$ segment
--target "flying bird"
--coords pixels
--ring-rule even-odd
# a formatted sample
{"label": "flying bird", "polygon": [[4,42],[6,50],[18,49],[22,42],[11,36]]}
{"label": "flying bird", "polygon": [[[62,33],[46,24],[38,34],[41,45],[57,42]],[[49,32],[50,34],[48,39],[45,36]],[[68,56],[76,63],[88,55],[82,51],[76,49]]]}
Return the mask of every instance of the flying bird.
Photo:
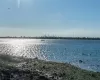
{"label": "flying bird", "polygon": [[10,9],[9,7],[8,9]]}

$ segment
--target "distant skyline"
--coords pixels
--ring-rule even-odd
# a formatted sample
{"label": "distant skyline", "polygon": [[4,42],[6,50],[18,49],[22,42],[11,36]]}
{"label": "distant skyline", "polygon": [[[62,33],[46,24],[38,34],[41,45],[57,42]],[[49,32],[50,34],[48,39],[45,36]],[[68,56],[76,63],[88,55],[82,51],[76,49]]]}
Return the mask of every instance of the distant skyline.
{"label": "distant skyline", "polygon": [[73,37],[100,37],[100,0],[0,0],[0,36],[35,36],[52,35],[60,36]]}

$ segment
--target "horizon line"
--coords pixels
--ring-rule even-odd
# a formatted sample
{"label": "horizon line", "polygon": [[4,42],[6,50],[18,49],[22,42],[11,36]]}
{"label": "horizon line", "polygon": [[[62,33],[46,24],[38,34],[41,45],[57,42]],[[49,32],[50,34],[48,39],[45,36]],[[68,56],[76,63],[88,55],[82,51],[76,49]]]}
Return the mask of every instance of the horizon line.
{"label": "horizon line", "polygon": [[83,39],[88,40],[86,39],[91,40],[100,40],[100,37],[68,37],[56,36],[33,36],[35,37],[29,36],[18,36],[20,37],[16,36],[0,36],[0,38],[8,38],[21,39]]}

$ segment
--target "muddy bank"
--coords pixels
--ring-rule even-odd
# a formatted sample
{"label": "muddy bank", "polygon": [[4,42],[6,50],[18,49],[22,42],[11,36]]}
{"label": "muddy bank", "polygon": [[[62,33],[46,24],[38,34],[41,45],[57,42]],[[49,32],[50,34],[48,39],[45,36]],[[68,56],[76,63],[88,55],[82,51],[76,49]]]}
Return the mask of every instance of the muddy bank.
{"label": "muddy bank", "polygon": [[57,80],[52,77],[49,77],[42,73],[43,72],[34,71],[26,70],[12,69],[7,69],[3,70],[0,70],[0,80]]}
{"label": "muddy bank", "polygon": [[66,63],[59,63],[55,62],[47,61],[40,60],[36,58],[34,59],[28,59],[20,57],[14,57],[7,55],[8,56],[4,55],[0,55],[0,80],[100,80],[100,73],[98,72],[94,72],[85,70],[75,67],[70,64]]}

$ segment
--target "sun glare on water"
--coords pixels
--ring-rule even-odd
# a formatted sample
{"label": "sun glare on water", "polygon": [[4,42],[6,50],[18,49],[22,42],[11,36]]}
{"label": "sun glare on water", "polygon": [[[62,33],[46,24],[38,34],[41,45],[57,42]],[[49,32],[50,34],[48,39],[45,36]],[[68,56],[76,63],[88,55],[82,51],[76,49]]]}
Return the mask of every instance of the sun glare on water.
{"label": "sun glare on water", "polygon": [[11,43],[13,45],[18,45],[21,44],[19,45],[25,44],[26,41],[25,40],[21,40],[17,39],[19,40],[10,40],[9,43]]}
{"label": "sun glare on water", "polygon": [[18,40],[20,39],[16,40],[10,40],[8,43],[12,46],[13,50],[12,48],[13,52],[14,53],[16,54],[11,54],[15,56],[17,55],[20,56],[24,55],[19,53],[22,51],[23,51],[25,44],[26,46],[27,41],[23,40]]}
{"label": "sun glare on water", "polygon": [[[44,59],[45,58],[46,59],[44,55],[41,53],[41,55],[39,51],[41,50],[39,46],[39,45],[44,44],[40,41],[42,40],[32,39],[33,40],[27,39],[12,39],[8,41],[7,40],[7,44],[11,45],[10,46],[9,48],[10,48],[12,52],[11,51],[10,55],[15,56],[21,56],[29,58],[33,58],[37,57],[42,59],[43,58]],[[42,56],[43,57],[41,57],[41,56]]]}

